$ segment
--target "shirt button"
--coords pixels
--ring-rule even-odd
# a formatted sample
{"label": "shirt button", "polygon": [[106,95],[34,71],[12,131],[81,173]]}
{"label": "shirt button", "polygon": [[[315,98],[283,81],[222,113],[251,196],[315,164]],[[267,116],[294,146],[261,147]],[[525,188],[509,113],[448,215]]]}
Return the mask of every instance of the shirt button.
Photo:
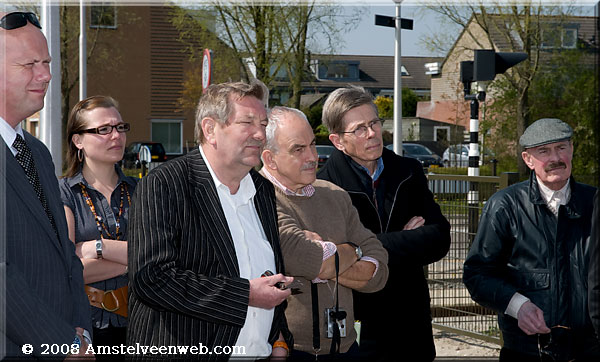
{"label": "shirt button", "polygon": [[256,312],[253,312],[253,317],[256,318]]}

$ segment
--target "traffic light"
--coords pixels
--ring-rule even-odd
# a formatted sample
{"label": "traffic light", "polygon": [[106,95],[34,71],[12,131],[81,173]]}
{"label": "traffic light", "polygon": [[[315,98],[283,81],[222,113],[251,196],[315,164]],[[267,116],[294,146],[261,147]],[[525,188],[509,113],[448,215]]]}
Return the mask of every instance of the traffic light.
{"label": "traffic light", "polygon": [[472,81],[489,81],[494,80],[495,76],[504,72],[527,58],[527,53],[521,53],[495,52],[494,50],[474,50],[473,73],[473,77]]}

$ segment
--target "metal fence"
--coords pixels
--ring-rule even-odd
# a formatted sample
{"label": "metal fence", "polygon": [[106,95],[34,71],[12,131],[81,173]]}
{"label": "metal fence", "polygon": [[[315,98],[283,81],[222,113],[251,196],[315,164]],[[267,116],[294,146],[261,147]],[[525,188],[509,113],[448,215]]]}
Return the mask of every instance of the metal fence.
{"label": "metal fence", "polygon": [[449,252],[442,260],[430,265],[426,269],[427,278],[430,290],[433,322],[435,328],[466,335],[494,343],[501,344],[501,337],[497,322],[497,316],[493,310],[483,307],[473,301],[462,281],[463,269],[463,264],[476,232],[482,207],[493,193],[517,181],[518,175],[514,173],[505,173],[498,177],[492,176],[428,175],[429,186],[443,213],[451,224],[451,244]]}

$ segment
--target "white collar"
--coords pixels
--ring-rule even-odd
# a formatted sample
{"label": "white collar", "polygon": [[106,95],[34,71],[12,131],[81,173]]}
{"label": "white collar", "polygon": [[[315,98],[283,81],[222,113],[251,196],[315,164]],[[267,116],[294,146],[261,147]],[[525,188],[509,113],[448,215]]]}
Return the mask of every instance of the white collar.
{"label": "white collar", "polygon": [[552,190],[542,183],[540,179],[536,176],[537,180],[540,192],[540,193],[547,204],[554,198],[560,198],[560,205],[565,205],[570,198],[570,184],[569,180],[560,190]]}
{"label": "white collar", "polygon": [[24,134],[20,123],[14,128],[9,125],[1,116],[0,119],[0,135],[11,151],[15,155],[19,152],[12,146],[16,138],[17,133],[24,138]]}
{"label": "white collar", "polygon": [[215,184],[216,190],[222,189],[226,190],[225,194],[238,201],[236,203],[244,204],[250,201],[254,196],[256,192],[255,186],[249,173],[245,175],[243,179],[240,181],[240,185],[237,192],[235,194],[231,194],[229,187],[222,183],[218,178],[214,172],[203,150],[201,145],[199,145],[199,148],[201,155],[205,162],[213,180]]}

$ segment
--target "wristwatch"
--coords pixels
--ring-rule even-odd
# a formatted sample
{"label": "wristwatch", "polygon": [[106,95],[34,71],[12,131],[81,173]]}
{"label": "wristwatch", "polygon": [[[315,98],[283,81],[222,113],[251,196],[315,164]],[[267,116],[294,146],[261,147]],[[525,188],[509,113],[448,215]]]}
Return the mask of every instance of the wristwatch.
{"label": "wristwatch", "polygon": [[78,345],[76,346],[81,347],[82,343],[82,342],[79,336],[77,335],[76,334],[72,343],[72,345]]}
{"label": "wristwatch", "polygon": [[355,248],[355,252],[357,257],[357,260],[360,260],[363,256],[362,249],[356,244],[351,242],[347,242],[347,243]]}
{"label": "wristwatch", "polygon": [[103,251],[103,244],[101,239],[97,239],[95,245],[97,256],[98,259],[102,259],[103,257],[102,253]]}

